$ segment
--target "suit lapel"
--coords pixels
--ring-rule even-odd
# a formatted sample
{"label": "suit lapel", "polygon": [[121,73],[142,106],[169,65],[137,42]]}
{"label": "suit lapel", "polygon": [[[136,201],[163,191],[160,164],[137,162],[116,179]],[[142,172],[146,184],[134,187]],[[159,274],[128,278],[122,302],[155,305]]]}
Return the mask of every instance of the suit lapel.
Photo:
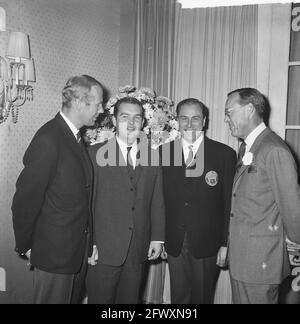
{"label": "suit lapel", "polygon": [[[268,128],[266,128],[256,139],[251,148],[249,152],[253,153],[255,159],[255,154],[258,150],[262,141],[266,135],[270,134],[271,130]],[[246,171],[251,166],[249,165],[246,166],[242,164],[241,168],[237,171],[235,175],[233,187],[234,185],[234,188],[238,181],[241,177]]]}

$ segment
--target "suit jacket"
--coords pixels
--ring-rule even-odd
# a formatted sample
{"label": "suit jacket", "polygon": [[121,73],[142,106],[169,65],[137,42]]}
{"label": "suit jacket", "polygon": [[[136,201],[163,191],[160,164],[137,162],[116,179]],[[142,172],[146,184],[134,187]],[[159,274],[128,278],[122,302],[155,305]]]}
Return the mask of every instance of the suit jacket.
{"label": "suit jacket", "polygon": [[249,166],[243,165],[236,173],[233,187],[232,210],[230,226],[230,237],[229,258],[231,275],[234,279],[248,283],[265,284],[279,284],[289,273],[288,255],[285,242],[286,236],[295,243],[300,243],[300,193],[297,181],[297,174],[294,160],[287,146],[281,138],[267,128],[256,140],[250,150],[253,154],[253,163]]}
{"label": "suit jacket", "polygon": [[[204,154],[204,166],[203,175],[196,177],[186,177],[186,168],[183,162],[183,166],[175,166],[171,159],[171,166],[163,167],[163,175],[164,191],[166,210],[166,249],[167,253],[175,257],[179,255],[181,250],[185,234],[187,234],[188,249],[195,258],[204,258],[217,255],[219,248],[227,245],[229,219],[231,207],[231,193],[236,161],[236,154],[234,150],[223,144],[205,137],[202,143],[204,151],[199,148],[197,154]],[[171,146],[171,156],[173,159],[174,149],[175,145],[182,145],[178,142],[173,142]]]}
{"label": "suit jacket", "polygon": [[[143,262],[147,257],[150,241],[164,241],[165,221],[161,168],[148,166],[137,166],[135,170],[135,178],[131,180],[131,177],[121,152],[115,138],[110,141],[92,146],[89,150],[94,169],[95,177],[93,207],[95,219],[94,220],[94,234],[95,240],[99,253],[99,263],[115,266],[119,266],[123,264],[126,258],[132,236],[134,235],[136,262]],[[103,166],[99,166],[97,161],[103,157],[103,153],[109,150],[108,155],[115,151],[112,156],[114,157],[110,165]],[[121,162],[112,166],[116,160]]]}
{"label": "suit jacket", "polygon": [[37,268],[48,272],[66,274],[73,274],[78,272],[82,263],[86,244],[87,227],[92,224],[90,210],[92,183],[92,169],[86,149],[78,144],[72,132],[59,113],[55,118],[39,129],[26,151],[23,161],[24,167],[17,181],[15,193],[12,206],[14,231],[17,251],[25,252],[31,248],[31,263]]}

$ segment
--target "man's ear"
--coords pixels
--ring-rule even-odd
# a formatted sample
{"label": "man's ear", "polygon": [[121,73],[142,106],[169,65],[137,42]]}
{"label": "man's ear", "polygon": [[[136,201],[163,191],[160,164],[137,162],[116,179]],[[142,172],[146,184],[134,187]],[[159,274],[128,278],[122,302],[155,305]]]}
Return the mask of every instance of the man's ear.
{"label": "man's ear", "polygon": [[256,110],[252,103],[249,103],[247,108],[249,115],[250,118],[253,117],[256,112]]}
{"label": "man's ear", "polygon": [[146,125],[146,120],[147,119],[143,118],[142,122],[141,126],[142,124],[141,128],[143,131],[143,129]]}
{"label": "man's ear", "polygon": [[204,130],[206,126],[206,116],[203,120],[202,125],[202,130]]}
{"label": "man's ear", "polygon": [[116,127],[116,123],[117,124],[115,116],[113,114],[112,119],[112,120],[114,127]]}
{"label": "man's ear", "polygon": [[78,99],[74,99],[73,102],[74,107],[78,110],[80,110],[82,107],[82,101],[81,100],[77,98]]}

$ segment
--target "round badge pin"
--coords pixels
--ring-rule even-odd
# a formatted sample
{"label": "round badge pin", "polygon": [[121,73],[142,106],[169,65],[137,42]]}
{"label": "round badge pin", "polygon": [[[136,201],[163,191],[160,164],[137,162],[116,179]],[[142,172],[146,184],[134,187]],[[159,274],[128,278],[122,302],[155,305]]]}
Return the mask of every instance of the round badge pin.
{"label": "round badge pin", "polygon": [[218,173],[214,171],[211,171],[207,173],[205,177],[206,182],[209,186],[213,187],[217,185],[218,183]]}

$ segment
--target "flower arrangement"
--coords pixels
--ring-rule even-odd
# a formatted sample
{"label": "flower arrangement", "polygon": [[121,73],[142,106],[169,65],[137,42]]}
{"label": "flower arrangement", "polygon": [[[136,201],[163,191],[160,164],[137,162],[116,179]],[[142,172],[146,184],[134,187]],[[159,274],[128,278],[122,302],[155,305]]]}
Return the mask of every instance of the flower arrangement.
{"label": "flower arrangement", "polygon": [[97,123],[95,129],[87,129],[85,136],[90,145],[106,141],[113,137],[115,133],[115,129],[112,120],[115,105],[120,98],[129,97],[133,97],[140,101],[144,109],[144,114],[146,122],[143,131],[151,142],[152,148],[156,149],[161,145],[174,140],[180,135],[175,113],[172,111],[173,103],[169,98],[161,96],[157,96],[153,90],[149,88],[141,88],[137,90],[134,86],[127,85],[123,87],[119,88],[117,95],[111,98],[107,103],[105,107],[105,111],[101,118]]}

